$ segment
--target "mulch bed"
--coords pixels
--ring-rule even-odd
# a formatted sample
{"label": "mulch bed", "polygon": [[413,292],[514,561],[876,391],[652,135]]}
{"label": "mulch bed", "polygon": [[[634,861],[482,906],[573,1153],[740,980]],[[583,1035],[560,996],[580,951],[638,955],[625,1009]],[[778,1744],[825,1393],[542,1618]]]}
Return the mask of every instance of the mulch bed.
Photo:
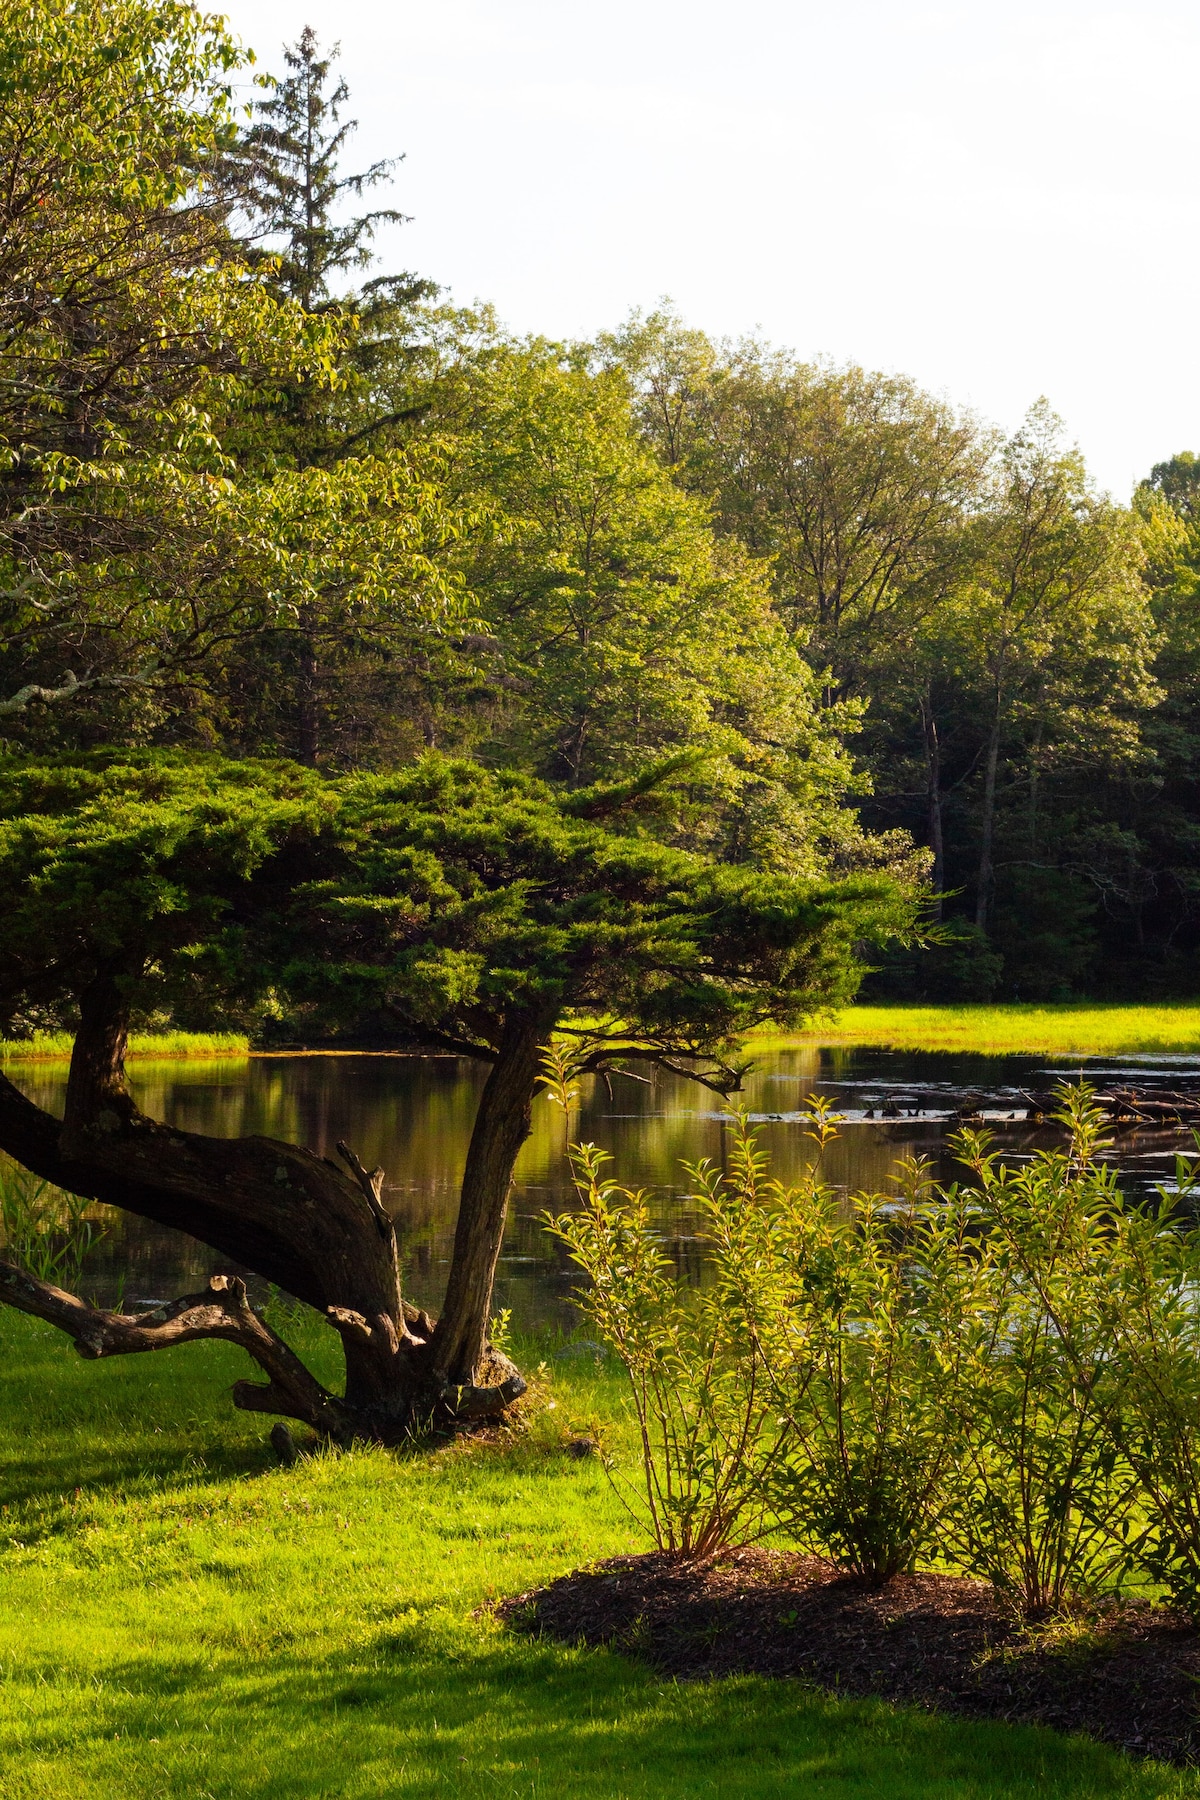
{"label": "mulch bed", "polygon": [[747,1548],[692,1562],[655,1554],[615,1559],[501,1602],[496,1611],[514,1629],[623,1651],[674,1677],[697,1678],[743,1673],[795,1677],[843,1696],[872,1696],[949,1712],[1042,1724],[1091,1735],[1136,1754],[1182,1763],[1200,1762],[1200,1635],[1188,1619],[1163,1607],[1134,1603],[1107,1608],[1087,1620],[1035,1629],[1019,1625],[982,1583],[930,1573],[899,1577],[876,1589],[812,1557]]}

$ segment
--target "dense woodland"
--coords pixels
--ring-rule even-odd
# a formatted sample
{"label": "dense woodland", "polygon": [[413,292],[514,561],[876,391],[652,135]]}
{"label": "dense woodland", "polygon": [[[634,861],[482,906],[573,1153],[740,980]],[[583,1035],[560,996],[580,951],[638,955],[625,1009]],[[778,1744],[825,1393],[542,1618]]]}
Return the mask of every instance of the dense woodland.
{"label": "dense woodland", "polygon": [[[585,344],[514,338],[486,311],[461,308],[429,276],[378,270],[372,240],[404,193],[392,163],[360,170],[337,63],[306,29],[246,113],[244,57],[219,25],[170,0],[85,0],[2,10],[0,41],[0,740],[6,755],[118,745],[286,759],[336,774],[396,769],[430,746],[572,790],[659,773],[655,798],[636,826],[672,846],[794,877],[885,870],[928,892],[929,942],[880,957],[872,991],[897,998],[1187,997],[1200,991],[1200,466],[1186,453],[1155,466],[1126,506],[1097,493],[1065,427],[1040,399],[1011,438],[899,376],[799,359],[760,341],[714,342],[663,306]],[[6,1022],[17,1033],[48,1021],[34,1009]]]}

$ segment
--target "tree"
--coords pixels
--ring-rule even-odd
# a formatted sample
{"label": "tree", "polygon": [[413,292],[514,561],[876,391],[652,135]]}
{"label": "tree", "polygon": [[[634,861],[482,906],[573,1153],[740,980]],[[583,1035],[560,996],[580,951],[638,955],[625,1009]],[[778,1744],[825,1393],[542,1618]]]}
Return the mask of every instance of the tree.
{"label": "tree", "polygon": [[[226,205],[209,178],[236,135],[229,80],[245,60],[219,22],[176,0],[81,0],[69,6],[40,1],[37,7],[0,5],[0,678],[4,717],[20,720],[31,707],[82,695],[148,688],[172,665],[172,648],[195,649],[195,620],[184,605],[169,632],[129,632],[129,604],[101,605],[108,564],[156,544],[188,481],[201,498],[209,484],[229,477],[213,422],[303,373],[327,380],[337,334],[329,321],[311,320],[248,277],[225,228]],[[155,485],[163,494],[163,518],[152,522]]]}
{"label": "tree", "polygon": [[[433,285],[410,274],[372,279],[360,293],[336,287],[337,281],[372,264],[374,236],[381,225],[406,223],[406,215],[392,208],[376,208],[349,218],[340,217],[344,202],[390,181],[400,157],[377,161],[364,171],[345,173],[340,164],[357,122],[342,116],[350,90],[331,73],[339,49],[322,58],[314,30],[306,25],[296,44],[283,47],[288,72],[256,106],[254,122],[221,165],[222,184],[234,203],[233,224],[261,281],[305,314],[336,319],[340,340],[335,382],[310,371],[280,385],[274,404],[235,424],[238,453],[243,462],[266,456],[293,468],[331,467],[348,456],[388,454],[388,430],[421,415],[422,408],[383,392],[391,364],[412,361],[411,317],[415,304],[437,293]],[[397,647],[387,641],[386,612],[374,637],[344,639],[337,611],[313,593],[298,610],[288,633],[259,638],[232,672],[232,687],[290,692],[294,711],[287,748],[315,767],[332,713],[378,672],[380,643],[389,662]],[[338,748],[357,735],[339,719]],[[393,682],[390,700],[402,700]]]}
{"label": "tree", "polygon": [[769,562],[779,615],[818,673],[830,669],[837,694],[871,692],[873,671],[897,632],[910,635],[916,622],[942,603],[958,575],[961,559],[959,519],[972,502],[986,467],[990,440],[970,416],[960,416],[905,378],[819,363],[807,365],[752,341],[716,349],[667,314],[657,314],[601,341],[602,356],[626,372],[636,389],[643,428],[680,481],[712,498],[717,527]]}
{"label": "tree", "polygon": [[1192,451],[1184,451],[1167,460],[1154,465],[1148,478],[1139,485],[1138,494],[1144,498],[1159,497],[1181,518],[1191,524],[1195,522],[1200,514],[1200,459]]}
{"label": "tree", "polygon": [[853,709],[822,710],[813,675],[778,623],[763,566],[714,535],[706,503],[680,491],[640,441],[623,376],[574,366],[550,346],[536,344],[493,357],[473,382],[472,407],[459,428],[451,472],[464,509],[474,504],[477,520],[460,565],[491,637],[496,690],[486,754],[571,786],[629,778],[656,758],[692,749],[704,753],[686,784],[677,784],[680,841],[735,859],[815,873],[831,843],[854,835],[842,802],[856,787],[856,775],[838,737],[858,723]]}
{"label": "tree", "polygon": [[[426,1421],[501,1412],[522,1384],[485,1342],[512,1171],[555,1032],[568,1033],[580,1073],[649,1062],[690,1072],[722,1092],[737,1084],[732,1041],[756,1022],[790,1019],[849,996],[859,975],[855,946],[907,928],[912,907],[886,878],[816,884],[738,870],[610,830],[649,784],[556,796],[537,782],[431,757],[397,774],[329,780],[294,766],[114,754],[0,766],[0,993],[5,1007],[73,1004],[78,1020],[63,1120],[43,1112],[0,1077],[0,1148],[46,1181],[190,1232],[318,1309],[342,1338],[346,1391],[331,1395],[247,1307],[241,1286],[224,1280],[139,1321],[89,1308],[12,1267],[0,1269],[0,1297],[67,1330],[85,1355],[120,1353],[212,1334],[239,1341],[269,1374],[267,1387],[238,1384],[237,1405],[298,1418],[330,1436],[396,1438]],[[490,1067],[470,1142],[446,1301],[436,1322],[403,1303],[394,1234],[379,1198],[383,1171],[367,1172],[347,1150],[345,1173],[300,1148],[263,1139],[215,1140],[167,1128],[139,1112],[123,1078],[123,1051],[132,1012],[163,1003],[243,1016],[270,992],[310,1031],[370,1027],[482,1060]]]}
{"label": "tree", "polygon": [[[372,241],[380,225],[407,223],[407,216],[392,208],[378,208],[340,222],[334,217],[344,196],[362,197],[365,191],[390,181],[400,157],[379,160],[362,172],[343,174],[338,163],[358,122],[341,117],[350,92],[343,78],[328,91],[338,46],[322,59],[314,29],[305,25],[296,44],[283,47],[289,74],[272,85],[269,97],[256,103],[257,120],[240,138],[225,173],[228,186],[247,215],[247,236],[269,256],[271,283],[309,314],[339,303],[330,281],[348,271],[367,268],[373,260]],[[426,286],[411,276],[389,278],[389,288],[405,283],[413,293]]]}
{"label": "tree", "polygon": [[975,579],[957,599],[948,629],[960,647],[960,670],[982,698],[986,721],[982,753],[983,779],[975,888],[975,924],[986,928],[991,907],[1000,751],[1006,734],[1017,728],[1025,739],[1029,792],[1030,848],[1036,851],[1038,778],[1051,761],[1131,756],[1139,749],[1138,714],[1159,697],[1152,680],[1153,628],[1140,578],[1140,553],[1130,516],[1090,493],[1081,456],[1061,446],[1061,423],[1041,400],[1006,446],[997,467],[989,505],[981,520]]}

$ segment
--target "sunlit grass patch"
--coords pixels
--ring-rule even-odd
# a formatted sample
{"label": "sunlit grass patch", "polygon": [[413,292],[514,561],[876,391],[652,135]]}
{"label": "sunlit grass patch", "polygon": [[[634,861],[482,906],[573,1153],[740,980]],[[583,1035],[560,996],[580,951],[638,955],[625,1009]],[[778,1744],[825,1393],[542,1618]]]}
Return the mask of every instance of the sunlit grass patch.
{"label": "sunlit grass patch", "polygon": [[[1031,1728],[954,1721],[868,1703],[841,1703],[788,1683],[743,1679],[675,1686],[612,1654],[510,1638],[485,1605],[597,1558],[643,1547],[594,1456],[575,1461],[564,1448],[573,1431],[600,1416],[616,1454],[627,1454],[617,1375],[608,1361],[544,1349],[544,1410],[531,1430],[499,1444],[451,1444],[431,1451],[319,1453],[284,1471],[266,1446],[266,1421],[232,1411],[227,1387],[244,1369],[237,1351],[213,1342],[154,1356],[87,1365],[48,1327],[0,1311],[0,1789],[6,1800],[124,1800],[133,1793],[183,1800],[373,1800],[393,1796],[567,1796],[574,1800],[680,1800],[697,1794],[748,1800],[796,1791],[830,1800],[1139,1799],[1200,1794],[1196,1776],[1128,1762],[1105,1748]],[[327,1331],[298,1310],[287,1322],[308,1355]],[[537,1344],[515,1346],[526,1367],[539,1359]]]}
{"label": "sunlit grass patch", "polygon": [[760,1056],[766,1048],[814,1044],[875,1046],[905,1050],[955,1051],[988,1054],[1060,1054],[1064,1055],[1200,1053],[1200,1004],[1150,1006],[1104,1005],[1083,1002],[1057,1005],[1024,1003],[992,1006],[856,1006],[844,1009],[800,1033],[786,1034],[766,1031],[753,1035],[748,1047]]}
{"label": "sunlit grass patch", "polygon": [[[141,1059],[165,1058],[246,1056],[250,1040],[245,1033],[203,1033],[172,1031],[159,1033],[131,1033],[126,1056]],[[38,1034],[21,1040],[0,1040],[0,1064],[70,1059],[74,1036],[68,1032]]]}

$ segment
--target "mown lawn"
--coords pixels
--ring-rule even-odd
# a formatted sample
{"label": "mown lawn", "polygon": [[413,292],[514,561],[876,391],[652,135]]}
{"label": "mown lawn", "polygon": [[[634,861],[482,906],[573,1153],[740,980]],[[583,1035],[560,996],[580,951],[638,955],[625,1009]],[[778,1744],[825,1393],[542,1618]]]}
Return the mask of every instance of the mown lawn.
{"label": "mown lawn", "polygon": [[1138,1006],[1081,1002],[1060,1005],[1016,1004],[993,1006],[852,1006],[814,1025],[811,1030],[796,1034],[760,1033],[751,1038],[750,1046],[760,1057],[766,1048],[818,1043],[887,1047],[908,1050],[939,1050],[996,1054],[1013,1053],[1078,1055],[1200,1053],[1200,1004]]}
{"label": "mown lawn", "polygon": [[324,1454],[281,1470],[265,1444],[266,1422],[232,1412],[225,1396],[241,1355],[219,1344],[89,1366],[46,1326],[0,1313],[0,1786],[6,1800],[119,1800],[424,1796],[749,1797],[801,1794],[827,1800],[1200,1796],[1200,1777],[1126,1761],[1104,1748],[1037,1729],[960,1722],[815,1695],[791,1684],[748,1679],[676,1687],[616,1655],[513,1639],[477,1608],[568,1568],[640,1543],[595,1460],[573,1461],[561,1448],[566,1435],[617,1415],[619,1387],[589,1355],[553,1361],[550,1408],[526,1436],[501,1446],[450,1446],[433,1452]]}

